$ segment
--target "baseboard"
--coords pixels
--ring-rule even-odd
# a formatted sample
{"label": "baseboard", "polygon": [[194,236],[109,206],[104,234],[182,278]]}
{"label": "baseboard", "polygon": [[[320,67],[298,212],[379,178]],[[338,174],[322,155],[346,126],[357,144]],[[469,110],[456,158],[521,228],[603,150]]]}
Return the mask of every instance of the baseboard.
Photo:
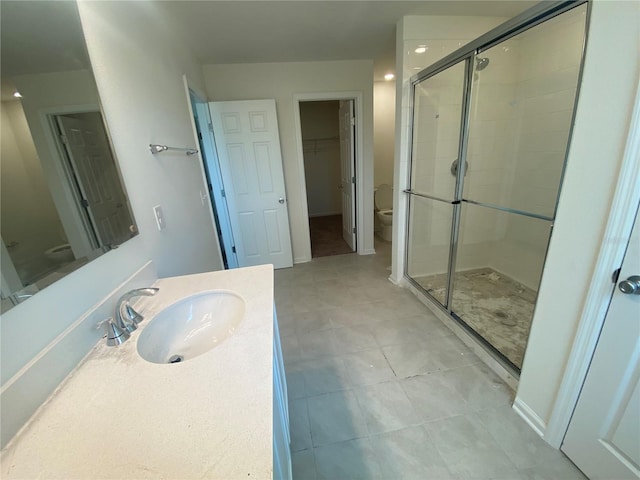
{"label": "baseboard", "polygon": [[309,218],[316,217],[330,216],[341,215],[342,213],[342,211],[331,211],[329,212],[324,212],[311,214],[310,212],[309,217]]}
{"label": "baseboard", "polygon": [[304,256],[306,257],[297,257],[293,259],[293,263],[296,264],[307,263],[311,261],[311,258]]}
{"label": "baseboard", "polygon": [[538,435],[544,439],[547,426],[545,422],[523,401],[518,397],[516,397],[513,404],[512,408]]}
{"label": "baseboard", "polygon": [[115,303],[118,297],[130,289],[150,286],[158,279],[153,263],[149,261],[103,299],[74,322],[4,384],[0,392],[0,421],[2,425],[0,444],[0,448],[4,448],[11,439],[24,427],[27,422],[83,360],[104,334],[96,328],[97,322],[113,315]]}
{"label": "baseboard", "polygon": [[376,252],[374,248],[369,248],[371,249],[364,249],[358,252],[359,255],[371,255],[376,253]]}

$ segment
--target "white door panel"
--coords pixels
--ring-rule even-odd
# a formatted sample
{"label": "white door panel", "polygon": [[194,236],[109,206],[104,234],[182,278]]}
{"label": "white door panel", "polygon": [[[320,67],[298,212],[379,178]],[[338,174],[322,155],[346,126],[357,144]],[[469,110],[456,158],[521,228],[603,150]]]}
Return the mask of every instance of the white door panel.
{"label": "white door panel", "polygon": [[288,217],[278,127],[274,100],[257,100],[252,101],[214,102],[209,104],[214,132],[239,265],[244,266],[272,263],[276,269],[293,266]]}
{"label": "white door panel", "polygon": [[353,180],[355,174],[354,129],[353,119],[355,118],[353,108],[353,100],[341,100],[339,108],[340,155],[341,165],[341,184],[343,235],[344,240],[354,251],[356,247],[356,237],[355,228],[356,224],[355,199],[355,184]]}
{"label": "white door panel", "polygon": [[133,224],[127,205],[127,199],[121,187],[115,163],[102,124],[97,124],[98,120],[85,115],[82,119],[60,115],[55,118],[63,135],[65,148],[79,184],[80,189],[84,199],[87,203],[87,208],[100,240],[101,245],[105,246],[114,245],[119,245],[131,237]]}
{"label": "white door panel", "polygon": [[[561,450],[591,479],[640,479],[640,295],[623,292],[616,286],[588,373]],[[625,281],[628,277],[640,275],[640,226],[637,217],[621,270],[618,282]]]}

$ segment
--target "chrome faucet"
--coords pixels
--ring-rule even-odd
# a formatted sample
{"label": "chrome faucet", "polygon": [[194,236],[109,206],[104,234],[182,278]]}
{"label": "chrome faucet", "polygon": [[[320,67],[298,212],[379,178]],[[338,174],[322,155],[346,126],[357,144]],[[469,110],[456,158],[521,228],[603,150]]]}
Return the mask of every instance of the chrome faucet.
{"label": "chrome faucet", "polygon": [[116,304],[115,313],[115,325],[126,332],[130,333],[136,330],[140,321],[142,321],[144,317],[130,306],[129,300],[135,297],[142,296],[153,296],[160,290],[157,288],[141,288],[132,290],[126,293],[119,298]]}

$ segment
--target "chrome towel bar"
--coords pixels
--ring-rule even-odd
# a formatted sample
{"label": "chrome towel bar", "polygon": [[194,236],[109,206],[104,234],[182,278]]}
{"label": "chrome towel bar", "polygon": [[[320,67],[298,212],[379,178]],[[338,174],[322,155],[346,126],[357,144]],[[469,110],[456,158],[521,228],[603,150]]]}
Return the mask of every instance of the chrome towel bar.
{"label": "chrome towel bar", "polygon": [[152,154],[157,154],[169,150],[174,150],[185,151],[186,155],[189,156],[194,155],[198,153],[197,149],[190,148],[172,147],[164,145],[150,144],[149,148]]}

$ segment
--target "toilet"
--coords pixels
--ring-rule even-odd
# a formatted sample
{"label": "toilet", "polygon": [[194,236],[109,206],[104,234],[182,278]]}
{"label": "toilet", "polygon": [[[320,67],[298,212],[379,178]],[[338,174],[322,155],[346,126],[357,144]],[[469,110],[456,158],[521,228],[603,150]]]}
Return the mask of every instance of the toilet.
{"label": "toilet", "polygon": [[386,241],[392,241],[393,206],[393,190],[391,186],[386,184],[381,184],[376,190],[374,194],[374,202],[376,215],[377,225],[376,231],[380,238]]}
{"label": "toilet", "polygon": [[67,244],[58,245],[45,251],[45,257],[57,264],[64,264],[73,261],[75,257],[74,256],[71,246],[67,242]]}

